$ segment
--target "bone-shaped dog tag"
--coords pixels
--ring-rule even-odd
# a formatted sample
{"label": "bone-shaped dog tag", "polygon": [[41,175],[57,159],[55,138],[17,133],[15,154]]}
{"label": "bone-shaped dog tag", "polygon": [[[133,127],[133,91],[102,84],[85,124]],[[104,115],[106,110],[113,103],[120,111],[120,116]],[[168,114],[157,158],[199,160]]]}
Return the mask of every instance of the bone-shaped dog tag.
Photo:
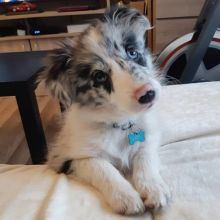
{"label": "bone-shaped dog tag", "polygon": [[145,140],[145,132],[143,130],[139,130],[141,131],[129,133],[128,136],[128,140],[130,145],[134,145],[137,141],[142,142],[146,141]]}

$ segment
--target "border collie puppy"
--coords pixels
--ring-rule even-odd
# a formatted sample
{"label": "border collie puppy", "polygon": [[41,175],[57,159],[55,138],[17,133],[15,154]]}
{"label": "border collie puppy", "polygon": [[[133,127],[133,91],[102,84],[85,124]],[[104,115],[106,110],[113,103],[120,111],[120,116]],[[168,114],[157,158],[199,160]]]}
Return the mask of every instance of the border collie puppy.
{"label": "border collie puppy", "polygon": [[156,109],[154,105],[157,101],[160,93],[161,87],[160,83],[161,79],[152,62],[151,54],[145,47],[145,31],[151,28],[148,19],[137,10],[122,7],[112,9],[106,13],[103,19],[92,24],[74,40],[64,44],[62,48],[55,50],[48,58],[44,71],[40,77],[53,96],[57,98],[67,110],[64,114],[62,128],[53,145],[48,157],[48,165],[58,172],[74,176],[91,185],[101,192],[107,202],[115,212],[127,215],[142,213],[146,209],[157,209],[166,205],[169,195],[169,191],[160,174],[158,154],[160,124],[159,126],[156,121]]}

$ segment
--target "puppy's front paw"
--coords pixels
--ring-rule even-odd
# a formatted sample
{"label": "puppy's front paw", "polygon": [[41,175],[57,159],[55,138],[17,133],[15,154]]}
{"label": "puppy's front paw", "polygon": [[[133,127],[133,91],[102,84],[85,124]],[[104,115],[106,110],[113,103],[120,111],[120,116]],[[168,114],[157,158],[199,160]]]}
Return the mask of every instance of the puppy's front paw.
{"label": "puppy's front paw", "polygon": [[129,215],[133,215],[142,213],[145,211],[145,207],[142,200],[140,196],[135,190],[131,188],[127,191],[125,190],[117,191],[117,190],[112,193],[111,204],[111,205],[115,212],[122,214]]}
{"label": "puppy's front paw", "polygon": [[137,189],[140,194],[142,199],[143,199],[145,207],[148,209],[157,209],[165,207],[168,203],[170,197],[170,193],[168,188],[166,184],[163,180],[159,178],[158,180],[156,179],[150,180],[143,183],[139,185],[138,189]]}

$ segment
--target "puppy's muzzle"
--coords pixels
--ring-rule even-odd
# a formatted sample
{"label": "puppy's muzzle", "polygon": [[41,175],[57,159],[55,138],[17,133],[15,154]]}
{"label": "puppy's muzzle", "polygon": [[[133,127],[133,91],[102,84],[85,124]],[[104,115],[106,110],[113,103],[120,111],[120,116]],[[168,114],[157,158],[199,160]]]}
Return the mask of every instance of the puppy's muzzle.
{"label": "puppy's muzzle", "polygon": [[146,84],[140,87],[140,88],[136,90],[135,95],[136,98],[140,105],[141,104],[147,104],[151,102],[155,99],[156,93],[156,92],[152,87],[150,84]]}

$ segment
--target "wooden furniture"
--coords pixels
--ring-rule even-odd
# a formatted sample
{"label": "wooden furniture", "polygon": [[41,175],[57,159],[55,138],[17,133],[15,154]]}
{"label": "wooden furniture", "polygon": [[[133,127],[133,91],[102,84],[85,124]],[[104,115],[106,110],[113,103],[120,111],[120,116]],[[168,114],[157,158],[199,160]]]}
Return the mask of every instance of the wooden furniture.
{"label": "wooden furniture", "polygon": [[[45,50],[50,50],[58,47],[58,43],[66,38],[73,37],[79,33],[76,32],[74,33],[65,33],[41,35],[35,36],[31,35],[19,36],[14,36],[0,37],[0,53],[9,52],[34,51]],[[55,18],[59,17],[61,18],[68,17],[74,19],[76,15],[82,18],[85,16],[100,16],[105,12],[106,8],[110,7],[110,0],[106,0],[102,1],[102,5],[106,7],[96,10],[92,10],[69,12],[65,12],[47,11],[40,13],[33,14],[13,15],[10,16],[0,15],[0,23],[5,22],[22,21],[28,24],[28,21],[32,19],[38,19]],[[142,13],[147,14],[150,20],[153,18],[152,6],[154,1],[152,0],[141,0],[137,1],[130,1],[130,6],[136,8],[142,12]],[[153,34],[154,30],[149,32],[149,45],[152,49],[153,41]],[[152,21],[150,22],[154,25]]]}
{"label": "wooden furniture", "polygon": [[156,6],[155,4],[156,12],[156,20],[155,24],[156,30],[156,43],[155,48],[156,46],[155,52],[157,53],[161,51],[166,45],[176,38],[185,34],[192,32],[196,19],[200,12],[205,0],[168,0],[156,0]]}
{"label": "wooden furniture", "polygon": [[145,2],[145,6],[146,4],[145,8],[146,12],[145,12],[150,22],[152,27],[153,27],[152,29],[148,31],[148,46],[151,50],[154,53],[156,49],[155,39],[156,35],[156,31],[155,27],[156,21],[156,1],[154,0],[148,0],[146,1]]}
{"label": "wooden furniture", "polygon": [[[0,97],[0,159],[0,163],[7,164],[32,164],[28,144],[26,140],[24,131],[20,116],[19,110],[17,104],[15,96],[8,96],[6,97]],[[51,98],[50,96],[38,96],[37,99],[38,107],[40,115],[43,128],[47,143],[51,143],[59,130],[60,126],[59,125],[60,107],[56,100]]]}
{"label": "wooden furniture", "polygon": [[0,15],[0,20],[11,20],[24,19],[35,18],[52,17],[67,16],[82,15],[99,14],[103,14],[105,10],[106,9],[98,9],[96,10],[88,10],[82,11],[64,12],[51,11],[47,11],[40,13],[27,14],[15,15],[9,15],[11,16]]}
{"label": "wooden furniture", "polygon": [[[204,0],[165,0],[141,0],[139,1],[130,1],[130,6],[138,9],[147,15],[153,28],[152,30],[148,32],[148,44],[152,51],[158,53],[166,45],[171,41],[184,34],[191,32],[195,22],[196,18],[198,15],[204,2]],[[0,37],[0,52],[33,51],[53,49],[57,47],[57,42],[64,40],[65,38],[74,36],[78,33],[63,33],[59,34],[55,34],[36,36],[29,35],[23,36],[4,37]],[[22,20],[27,21],[31,19],[51,18],[60,17],[87,16],[91,15],[96,16],[101,16],[107,8],[102,8],[103,9],[71,12],[65,12],[47,11],[36,14],[29,14],[9,16],[0,15],[0,22]],[[111,0],[106,0],[106,5],[109,7]]]}
{"label": "wooden furniture", "polygon": [[35,80],[37,76],[37,72],[42,64],[41,62],[43,57],[46,56],[46,52],[23,52],[19,53],[4,53],[0,54],[0,96],[16,96],[16,99],[22,121],[23,126],[33,164],[38,164],[44,162],[44,157],[47,150],[45,138],[44,133],[42,126],[37,103],[36,98],[34,91],[36,87]]}
{"label": "wooden furniture", "polygon": [[[68,19],[69,24],[74,23],[75,17],[85,18],[84,20],[90,17],[96,17],[101,15],[105,12],[106,8],[109,4],[109,0],[104,0],[101,4],[104,8],[93,10],[78,11],[68,12],[59,12],[52,10],[39,13],[14,15],[7,16],[2,14],[0,17],[0,22],[1,26],[8,26],[18,23],[22,23],[26,30],[27,35],[21,36],[12,36],[0,37],[0,53],[9,52],[33,51],[44,50],[49,50],[58,47],[57,43],[67,38],[75,36],[77,34],[77,30],[75,33],[68,33],[67,31],[63,33],[56,34],[34,35],[30,35],[30,31],[31,25],[34,19],[34,24],[42,23],[44,24],[51,25],[51,27],[62,26],[65,31],[65,29],[67,24],[61,21],[59,22],[60,19]],[[58,21],[59,25],[55,22],[57,22],[56,18],[60,18]],[[68,4],[70,4],[70,0]],[[98,0],[95,1],[98,2]]]}

